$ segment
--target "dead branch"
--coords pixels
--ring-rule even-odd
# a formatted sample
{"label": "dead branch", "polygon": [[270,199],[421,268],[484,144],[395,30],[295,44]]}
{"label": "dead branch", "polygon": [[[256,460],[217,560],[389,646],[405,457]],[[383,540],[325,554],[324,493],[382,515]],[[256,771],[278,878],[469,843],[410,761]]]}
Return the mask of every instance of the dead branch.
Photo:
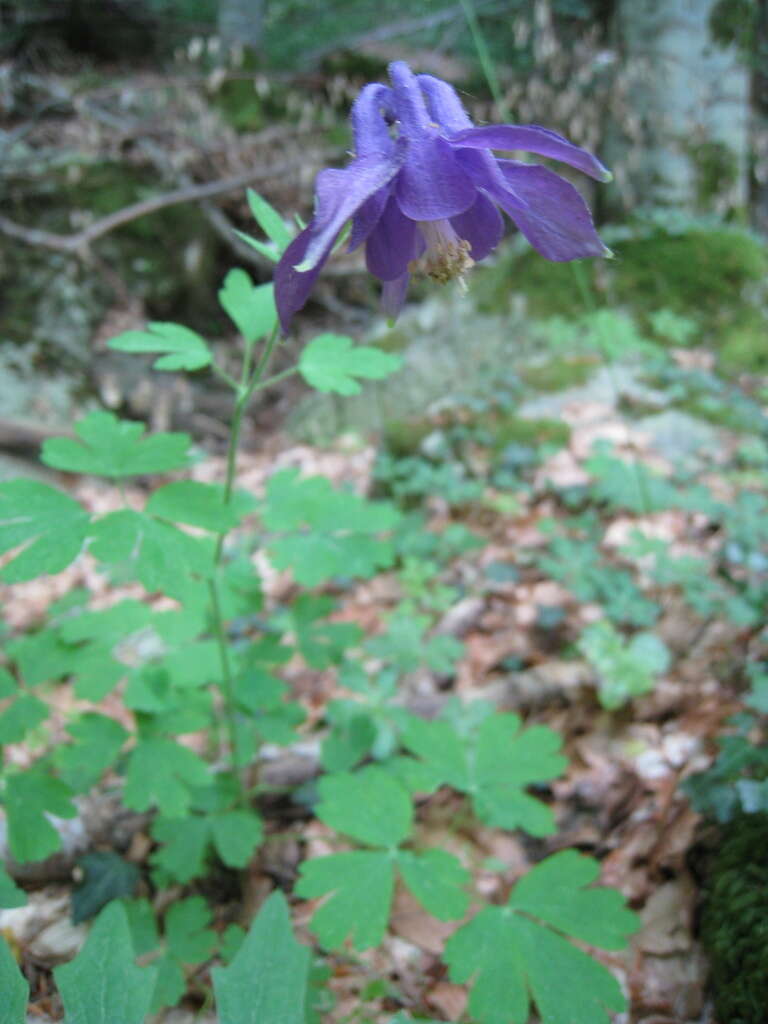
{"label": "dead branch", "polygon": [[29,245],[78,254],[84,253],[94,241],[121,226],[166,207],[183,203],[203,200],[237,190],[255,182],[283,175],[295,170],[301,164],[296,159],[269,168],[249,172],[204,184],[190,184],[160,195],[134,203],[97,220],[81,231],[70,235],[63,235],[21,225],[0,214],[0,231],[10,237]]}

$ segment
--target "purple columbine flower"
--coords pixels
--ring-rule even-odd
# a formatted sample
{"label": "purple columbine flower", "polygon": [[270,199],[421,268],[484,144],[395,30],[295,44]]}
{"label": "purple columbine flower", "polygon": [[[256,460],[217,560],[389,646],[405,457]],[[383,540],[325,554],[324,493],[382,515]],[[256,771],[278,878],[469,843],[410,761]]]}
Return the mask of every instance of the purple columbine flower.
{"label": "purple columbine flower", "polygon": [[275,294],[282,330],[287,331],[293,315],[302,308],[346,221],[352,219],[349,252],[364,243],[368,270],[383,282],[382,303],[387,316],[396,317],[403,305],[411,274],[423,273],[442,283],[458,278],[495,248],[503,234],[502,208],[537,251],[554,262],[611,254],[597,236],[587,204],[571,184],[546,167],[493,156],[493,150],[524,151],[559,160],[605,183],[612,176],[595,157],[554,132],[536,125],[473,125],[452,86],[430,75],[414,75],[404,61],[389,65],[390,86],[369,83],[354,102],[351,117],[357,155],[345,169],[326,169],[317,176],[314,219],[288,246],[275,271]]}

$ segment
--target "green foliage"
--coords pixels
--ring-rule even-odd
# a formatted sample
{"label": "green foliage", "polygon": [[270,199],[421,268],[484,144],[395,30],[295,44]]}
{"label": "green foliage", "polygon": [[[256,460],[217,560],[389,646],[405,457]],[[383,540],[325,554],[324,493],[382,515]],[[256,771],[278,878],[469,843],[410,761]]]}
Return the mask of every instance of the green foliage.
{"label": "green foliage", "polygon": [[139,882],[140,874],[138,867],[112,851],[99,851],[87,854],[80,858],[77,866],[84,876],[72,893],[72,922],[77,924],[93,917],[112,900],[132,896]]}
{"label": "green foliage", "polygon": [[710,962],[710,981],[718,1020],[758,1024],[764,1019],[768,992],[768,948],[762,935],[768,910],[768,874],[764,853],[768,839],[768,815],[763,812],[738,816],[719,832],[717,849],[707,872],[703,910],[701,918],[701,937]]}
{"label": "green foliage", "polygon": [[112,412],[94,411],[81,420],[74,426],[79,439],[58,438],[45,441],[40,458],[45,464],[57,469],[118,479],[139,475],[162,473],[187,467],[190,463],[189,447],[191,442],[188,435],[181,433],[157,433],[145,438],[143,424],[120,420]]}
{"label": "green foliage", "polygon": [[46,815],[46,812],[65,818],[75,817],[76,810],[70,800],[71,794],[67,786],[41,768],[35,766],[25,771],[6,775],[3,799],[7,821],[10,852],[19,863],[42,860],[60,848],[61,840],[57,831]]}
{"label": "green foliage", "polygon": [[0,572],[0,579],[7,583],[25,582],[38,576],[60,572],[70,564],[82,550],[88,530],[89,516],[78,503],[50,486],[36,481],[19,479],[0,484],[0,554],[22,545],[26,546]]}
{"label": "green foliage", "polygon": [[391,564],[393,557],[392,542],[381,535],[395,527],[399,516],[391,505],[369,502],[353,493],[335,489],[325,477],[301,478],[296,470],[286,469],[275,473],[268,482],[262,518],[267,529],[279,535],[269,543],[268,549],[275,567],[291,569],[297,582],[310,588],[335,577],[366,577]]}
{"label": "green foliage", "polygon": [[108,347],[114,350],[130,353],[164,353],[153,363],[154,369],[162,371],[195,371],[209,366],[212,361],[212,354],[205,340],[196,332],[175,323],[154,322],[148,324],[147,331],[129,330],[109,340]]}
{"label": "green foliage", "polygon": [[532,726],[522,730],[518,715],[494,712],[485,702],[478,701],[464,707],[458,702],[450,703],[443,719],[428,721],[411,717],[404,729],[404,745],[422,760],[435,785],[448,785],[471,797],[473,808],[479,819],[491,825],[508,829],[523,828],[532,835],[543,836],[555,831],[551,809],[525,791],[527,786],[548,781],[560,775],[567,763],[559,753],[560,738],[546,726]]}
{"label": "green foliage", "polygon": [[150,967],[140,968],[133,964],[134,955],[125,911],[119,903],[113,902],[104,909],[97,919],[79,956],[71,962],[55,969],[54,976],[65,1007],[67,1024],[111,1024],[118,1019],[123,1024],[142,1024],[149,1010],[156,970]]}
{"label": "green foliage", "polygon": [[233,269],[226,276],[223,287],[219,290],[219,301],[236,326],[246,342],[250,343],[261,337],[269,336],[277,325],[277,311],[275,306],[273,284],[266,284],[255,286],[247,272],[241,269]]}
{"label": "green foliage", "polygon": [[636,633],[627,644],[608,620],[600,620],[584,628],[578,643],[579,648],[598,674],[598,696],[603,707],[613,711],[634,697],[642,695],[653,688],[656,676],[664,672],[669,666],[670,656],[666,645],[656,634],[649,632]]}
{"label": "green foliage", "polygon": [[315,338],[303,349],[299,362],[299,371],[309,385],[321,392],[333,392],[346,396],[360,394],[361,386],[354,378],[379,379],[387,377],[400,368],[402,362],[400,358],[376,348],[354,345],[351,338],[330,334],[324,334]]}
{"label": "green foliage", "polygon": [[28,983],[19,971],[15,961],[4,937],[0,934],[0,990],[3,994],[3,998],[0,1004],[0,1024],[23,1024],[26,1020],[26,1012],[29,989]]}
{"label": "green foliage", "polygon": [[325,777],[319,784],[321,801],[315,809],[318,817],[335,829],[374,849],[333,854],[303,862],[296,894],[309,898],[331,894],[312,917],[311,926],[325,948],[339,948],[349,936],[354,947],[361,950],[382,942],[389,917],[397,868],[414,896],[428,911],[444,920],[459,918],[465,913],[469,897],[461,889],[468,879],[466,872],[452,855],[440,850],[429,850],[419,853],[399,849],[408,837],[412,823],[412,806],[407,790],[382,768],[371,766],[353,774],[344,773]]}
{"label": "green foliage", "polygon": [[598,878],[598,863],[573,851],[563,851],[540,863],[516,885],[505,907],[487,906],[451,937],[444,952],[452,980],[461,983],[473,980],[469,1008],[480,1024],[526,1024],[533,1000],[542,1019],[553,1024],[608,1024],[608,1011],[621,1012],[627,1006],[613,975],[570,942],[570,938],[606,949],[622,949],[627,937],[638,927],[637,917],[622,906],[621,895],[613,890],[586,888]]}
{"label": "green foliage", "polygon": [[292,932],[287,906],[283,895],[276,891],[263,905],[233,961],[226,967],[215,968],[212,973],[220,1024],[261,1024],[266,1021],[275,1024],[305,1024],[304,1006],[310,959],[309,950],[296,942]]}

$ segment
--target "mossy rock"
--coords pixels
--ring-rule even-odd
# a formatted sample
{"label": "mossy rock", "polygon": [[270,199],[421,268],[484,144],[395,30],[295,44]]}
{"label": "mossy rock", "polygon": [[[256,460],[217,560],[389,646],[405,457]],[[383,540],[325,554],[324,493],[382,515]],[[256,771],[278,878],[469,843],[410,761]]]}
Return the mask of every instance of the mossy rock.
{"label": "mossy rock", "polygon": [[533,363],[521,366],[518,371],[521,379],[527,386],[535,391],[557,391],[585,384],[599,363],[596,358],[589,356],[579,356],[573,357],[561,356],[539,363]]}
{"label": "mossy rock", "polygon": [[764,813],[739,816],[725,827],[711,870],[701,923],[702,940],[711,962],[710,978],[718,1019],[729,1024],[764,1024],[768,1005],[768,838],[768,815]]}
{"label": "mossy rock", "polygon": [[574,318],[587,313],[591,302],[627,309],[636,316],[642,329],[652,331],[652,316],[660,309],[694,320],[710,342],[728,350],[723,362],[732,370],[755,370],[764,366],[768,328],[764,294],[768,277],[768,247],[749,231],[731,225],[714,227],[697,227],[678,233],[638,228],[636,236],[614,243],[615,260],[565,264],[551,264],[533,251],[516,245],[503,248],[495,264],[474,270],[472,292],[482,313],[507,312],[522,295],[529,313],[536,318],[559,316]]}

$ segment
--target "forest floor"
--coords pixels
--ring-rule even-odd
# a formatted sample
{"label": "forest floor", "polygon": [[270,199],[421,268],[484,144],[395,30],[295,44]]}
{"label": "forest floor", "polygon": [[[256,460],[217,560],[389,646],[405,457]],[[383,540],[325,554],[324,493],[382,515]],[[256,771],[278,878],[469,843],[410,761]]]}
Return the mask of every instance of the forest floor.
{"label": "forest floor", "polygon": [[[722,556],[722,529],[702,510],[653,498],[646,509],[631,474],[622,476],[621,463],[650,467],[656,480],[695,479],[725,504],[735,502],[745,474],[745,435],[702,423],[717,440],[702,451],[692,418],[687,475],[664,456],[664,436],[640,429],[620,410],[620,394],[611,399],[587,386],[541,396],[551,416],[569,425],[571,437],[563,446],[535,446],[511,489],[485,482],[474,497],[450,501],[427,480],[416,501],[436,535],[460,523],[478,537],[477,545],[433,567],[426,578],[398,568],[338,592],[334,620],[357,623],[369,635],[380,631],[388,614],[406,598],[431,618],[433,634],[450,634],[462,642],[464,653],[450,676],[424,668],[401,679],[404,702],[431,715],[450,695],[466,701],[481,697],[532,722],[546,724],[560,733],[570,766],[544,793],[555,814],[557,831],[540,841],[485,826],[467,827],[461,799],[442,791],[419,803],[419,838],[453,853],[473,872],[478,892],[494,903],[542,856],[570,846],[599,858],[602,882],[618,888],[641,916],[642,928],[625,954],[601,955],[629,996],[632,1011],[616,1020],[660,1024],[714,1020],[706,994],[707,964],[697,938],[701,854],[711,830],[679,788],[685,778],[708,767],[727,719],[743,707],[745,665],[767,655],[759,629],[695,611],[679,582],[658,582],[647,554],[628,552],[633,536],[662,543],[667,557],[704,559],[714,579]],[[378,1022],[401,1006],[447,1020],[463,1020],[468,990],[448,980],[438,954],[456,925],[436,922],[404,891],[398,891],[388,939],[373,952],[332,956],[329,981],[336,1003],[321,1019],[336,1022]],[[0,912],[0,923],[35,981],[29,1020],[56,1019],[49,967],[75,954],[87,927],[69,923],[70,882],[43,878],[31,886],[28,907]],[[654,630],[669,652],[668,663],[611,711],[597,697],[611,685],[610,665],[603,675],[576,644],[585,627],[600,621],[631,622],[646,601],[659,605]],[[275,434],[260,451],[241,455],[237,485],[258,495],[274,469],[291,465],[367,494],[372,489],[376,450],[358,440],[318,449]],[[281,820],[282,807],[269,827],[273,836],[241,876],[247,918],[276,884],[295,877],[298,834],[309,856],[335,850],[333,832],[318,821]],[[95,608],[141,593],[141,588],[113,588],[85,557],[60,575],[3,590],[3,617],[12,632],[35,629],[53,601],[82,585],[91,589]],[[308,714],[299,757],[317,750],[327,702],[341,695],[335,670],[316,671],[294,658],[283,675]],[[104,512],[123,500],[92,479],[58,479],[92,510]],[[289,600],[295,589],[291,577],[258,558],[268,608]],[[145,821],[134,822],[126,856],[144,870],[153,844]],[[294,923],[303,941],[312,942],[307,926],[313,904],[293,898]],[[71,710],[84,708],[64,682],[55,697],[60,724]],[[200,480],[220,480],[224,462],[212,456],[193,471]],[[129,714],[114,693],[98,706],[119,719]],[[470,451],[476,479],[483,479],[485,451],[477,444]],[[595,464],[595,444],[609,443],[615,464]],[[170,1011],[163,1021],[208,1020],[195,1012]],[[24,766],[30,756],[23,746],[5,750],[12,763]],[[189,980],[196,1002],[206,985],[204,974]],[[750,471],[765,479],[766,465],[754,454]],[[100,798],[114,811],[112,778]],[[691,349],[678,354],[682,363],[698,357]],[[127,501],[141,503],[143,493],[127,491]],[[216,884],[209,883],[205,895],[216,903]],[[193,734],[183,740],[194,748],[202,739]],[[422,457],[424,472],[435,461]]]}

